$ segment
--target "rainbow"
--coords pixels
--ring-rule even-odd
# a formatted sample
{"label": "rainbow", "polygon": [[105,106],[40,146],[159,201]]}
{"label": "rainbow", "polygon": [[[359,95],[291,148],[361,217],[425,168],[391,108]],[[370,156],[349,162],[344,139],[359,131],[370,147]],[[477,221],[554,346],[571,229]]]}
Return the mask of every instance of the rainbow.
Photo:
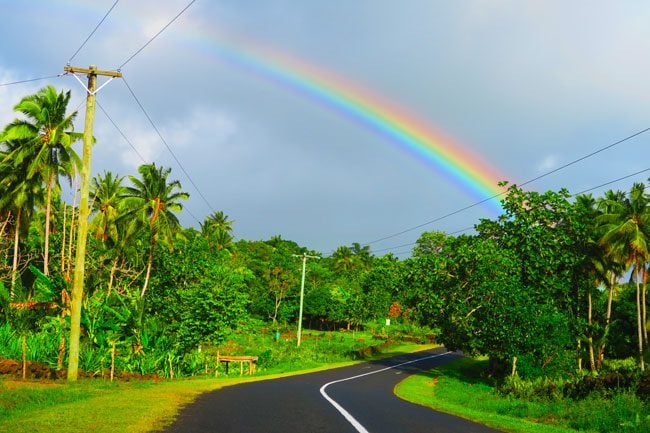
{"label": "rainbow", "polygon": [[[206,58],[224,60],[264,79],[269,80],[322,105],[327,108],[369,130],[441,173],[454,184],[479,202],[484,202],[499,214],[503,211],[498,200],[505,190],[498,186],[498,181],[509,179],[489,165],[486,160],[465,149],[456,140],[422,121],[415,115],[361,86],[335,74],[269,47],[231,32],[215,33],[213,23],[203,22],[199,19],[184,28],[180,39],[192,49],[198,49]],[[80,1],[66,0],[71,4],[81,7]],[[99,14],[99,7],[86,5],[87,9],[96,8]]]}
{"label": "rainbow", "polygon": [[199,47],[204,55],[225,60],[267,80],[272,81],[312,100],[370,130],[441,173],[456,185],[479,201],[483,201],[499,214],[502,210],[499,199],[504,190],[497,182],[507,179],[484,160],[466,150],[452,138],[439,131],[435,131],[413,114],[370,91],[335,74],[268,47],[262,47],[259,43],[239,38],[236,43],[225,43],[226,38],[210,36],[205,32],[199,31],[193,34],[191,45]]}

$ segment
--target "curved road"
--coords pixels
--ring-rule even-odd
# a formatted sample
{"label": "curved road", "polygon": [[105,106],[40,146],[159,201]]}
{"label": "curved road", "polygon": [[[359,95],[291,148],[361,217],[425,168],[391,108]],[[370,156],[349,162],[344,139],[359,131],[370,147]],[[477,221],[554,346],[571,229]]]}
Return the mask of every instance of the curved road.
{"label": "curved road", "polygon": [[318,433],[432,433],[496,433],[493,429],[401,400],[393,394],[393,387],[407,376],[459,358],[459,354],[446,352],[442,348],[358,365],[286,378],[236,385],[202,395],[193,403],[184,408],[174,423],[163,432],[202,433],[286,433],[291,432]]}

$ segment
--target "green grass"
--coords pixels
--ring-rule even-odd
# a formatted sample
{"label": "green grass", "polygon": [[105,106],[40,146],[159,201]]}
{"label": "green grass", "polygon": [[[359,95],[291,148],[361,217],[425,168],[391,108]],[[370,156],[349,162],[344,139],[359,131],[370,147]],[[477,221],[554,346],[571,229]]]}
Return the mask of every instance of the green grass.
{"label": "green grass", "polygon": [[[202,393],[239,383],[281,377],[359,363],[343,355],[359,345],[367,344],[370,340],[362,341],[359,335],[341,336],[336,333],[333,338],[307,338],[301,346],[302,350],[295,350],[295,342],[279,342],[274,346],[278,356],[276,363],[253,376],[238,377],[238,368],[233,368],[230,377],[220,374],[219,378],[207,377],[177,380],[113,382],[97,379],[85,379],[73,384],[62,381],[21,382],[16,380],[0,379],[0,431],[10,431],[15,433],[63,431],[68,432],[113,432],[136,433],[158,430],[171,422],[182,407],[191,402]],[[374,354],[374,359],[427,349],[435,346],[404,343],[387,348],[385,352]],[[323,351],[327,345],[335,354],[321,355],[321,362],[303,358],[316,351]],[[289,356],[290,362],[279,356],[283,350]]]}
{"label": "green grass", "polygon": [[609,400],[594,396],[581,401],[564,400],[546,401],[542,400],[531,401],[499,396],[492,385],[481,378],[481,372],[485,370],[486,361],[466,358],[430,371],[412,376],[400,383],[395,390],[396,394],[403,399],[478,422],[499,430],[515,433],[533,433],[618,432],[635,433],[650,432],[650,412],[635,396],[628,394],[620,394]]}

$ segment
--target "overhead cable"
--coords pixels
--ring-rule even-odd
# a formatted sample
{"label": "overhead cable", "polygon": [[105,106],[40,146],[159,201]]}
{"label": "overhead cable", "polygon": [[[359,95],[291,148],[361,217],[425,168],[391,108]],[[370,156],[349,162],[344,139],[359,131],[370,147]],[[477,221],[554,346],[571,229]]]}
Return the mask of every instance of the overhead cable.
{"label": "overhead cable", "polygon": [[628,178],[633,177],[645,172],[650,171],[650,168],[647,168],[636,172],[616,179],[599,185],[591,188],[586,189],[580,192],[573,194],[573,197],[580,195],[593,190],[598,189],[603,187],[620,181]]}
{"label": "overhead cable", "polygon": [[203,200],[209,209],[214,213],[214,208],[209,202],[193,180],[173,151],[167,142],[164,138],[162,134],[155,124],[152,119],[143,105],[137,97],[132,89],[129,85],[127,80],[123,77],[123,81],[127,87],[132,96],[159,137],[176,162],[178,166],[185,175],[199,195]]}
{"label": "overhead cable", "polygon": [[577,159],[563,165],[545,173],[529,180],[519,185],[523,186],[538,180],[584,160],[595,155],[640,135],[649,131],[650,131],[650,127],[649,127],[635,133],[624,138],[599,149],[595,151]]}
{"label": "overhead cable", "polygon": [[[563,165],[519,184],[520,186],[524,186],[534,182],[593,156],[645,133],[650,131],[650,126],[615,142],[603,147]],[[366,243],[363,245],[369,245],[393,238],[417,229],[436,222],[465,211],[479,205],[506,194],[507,190],[494,195],[464,207],[431,220],[390,235],[385,236],[375,240]]]}
{"label": "overhead cable", "polygon": [[118,132],[134,151],[144,164],[146,162],[145,158],[141,155],[137,149],[133,144],[126,136],[111,117],[106,111],[101,104],[97,101],[97,105],[108,119],[113,125]]}
{"label": "overhead cable", "polygon": [[60,74],[42,77],[36,78],[28,79],[17,81],[4,83],[0,83],[0,87],[2,87],[19,84],[38,81],[56,78],[62,77],[66,73],[60,73]]}
{"label": "overhead cable", "polygon": [[[388,251],[399,248],[416,245],[418,241],[414,242],[413,242],[396,246],[374,250],[373,253]],[[447,233],[444,234],[448,235],[453,235],[464,232],[474,229],[474,225],[470,227],[466,227],[466,228]]]}
{"label": "overhead cable", "polygon": [[196,0],[192,0],[173,18],[152,37],[141,47],[123,62],[116,70],[120,70],[142,51],[152,42],[175,21],[191,6],[195,3]]}
{"label": "overhead cable", "polygon": [[114,8],[118,4],[119,0],[116,0],[103,17],[83,42],[70,58],[68,62],[69,65],[72,61],[80,51],[90,39],[98,29]]}
{"label": "overhead cable", "polygon": [[[598,185],[593,187],[588,188],[576,193],[572,194],[571,197],[575,197],[584,193],[598,189],[621,181],[629,178],[634,177],[646,172],[650,172],[650,168],[647,168],[615,179]],[[394,249],[410,246],[417,244],[417,242],[413,242],[406,244],[398,245],[393,247],[385,248],[373,251],[374,253],[393,250]],[[451,235],[470,230],[475,228],[473,226],[453,232],[448,233],[446,234]]]}
{"label": "overhead cable", "polygon": [[[111,117],[101,105],[97,100],[97,105],[122,137],[129,145],[138,156],[145,165],[147,163],[146,159],[142,156],[132,142],[128,138]],[[187,207],[183,206],[183,208],[198,224],[202,224],[193,213]]]}

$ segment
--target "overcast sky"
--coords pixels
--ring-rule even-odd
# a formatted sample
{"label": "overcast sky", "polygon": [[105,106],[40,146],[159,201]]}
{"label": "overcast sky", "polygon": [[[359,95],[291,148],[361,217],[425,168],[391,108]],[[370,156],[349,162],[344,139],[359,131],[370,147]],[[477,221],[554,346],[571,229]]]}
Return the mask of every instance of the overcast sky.
{"label": "overcast sky", "polygon": [[[650,1],[544,1],[342,0],[314,1],[198,0],[161,34],[122,68],[125,79],[198,189],[192,185],[132,97],[123,80],[114,80],[99,92],[97,100],[137,150],[137,154],[100,110],[96,113],[93,173],[109,170],[122,175],[134,174],[143,161],[167,166],[191,196],[180,218],[185,226],[195,226],[214,210],[222,210],[233,219],[236,238],[255,240],[278,235],[328,255],[339,245],[370,242],[448,214],[479,201],[440,170],[401,150],[399,146],[319,101],[225,55],[224,46],[244,50],[264,48],[340,77],[378,95],[444,133],[515,183],[524,182],[650,126]],[[0,84],[59,74],[70,59],[73,66],[114,70],[128,59],[190,2],[186,0],[121,0],[77,55],[73,55],[113,4],[115,0],[0,0]],[[646,133],[527,186],[538,191],[565,187],[575,193],[650,167],[650,133]],[[405,258],[422,230],[458,231],[496,215],[492,206],[480,205],[433,224],[370,245],[380,255],[390,250]],[[48,84],[72,91],[71,111],[84,102],[85,91],[72,76],[0,87],[0,125],[15,118],[12,107],[23,97]],[[597,195],[609,188],[629,189],[633,181],[646,181],[650,172],[592,192]],[[83,130],[83,106],[76,124]]]}

